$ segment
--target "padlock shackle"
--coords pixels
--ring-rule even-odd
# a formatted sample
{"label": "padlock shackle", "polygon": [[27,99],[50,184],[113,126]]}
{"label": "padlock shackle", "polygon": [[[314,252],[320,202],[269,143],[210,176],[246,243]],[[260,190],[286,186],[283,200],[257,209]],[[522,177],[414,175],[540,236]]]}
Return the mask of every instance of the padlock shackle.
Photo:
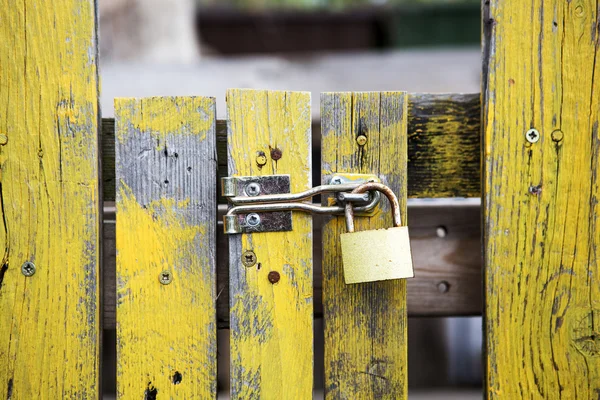
{"label": "padlock shackle", "polygon": [[[393,191],[387,186],[383,184],[375,182],[367,182],[362,184],[351,192],[356,194],[363,193],[370,191],[378,191],[384,194],[388,199],[392,208],[394,226],[398,227],[402,226],[399,201]],[[347,202],[345,206],[345,215],[347,230],[349,232],[354,232],[354,209],[351,202]]]}

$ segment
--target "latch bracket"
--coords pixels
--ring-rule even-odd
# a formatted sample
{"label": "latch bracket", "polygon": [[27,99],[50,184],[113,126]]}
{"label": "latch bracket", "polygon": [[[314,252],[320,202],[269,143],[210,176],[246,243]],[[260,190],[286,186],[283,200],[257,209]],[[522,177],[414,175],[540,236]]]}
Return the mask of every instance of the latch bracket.
{"label": "latch bracket", "polygon": [[[277,194],[289,194],[291,189],[290,179],[290,175],[267,175],[263,176],[228,177],[222,178],[222,194],[229,199],[233,198],[248,197],[249,199],[253,197]],[[274,211],[272,212],[260,212],[238,213],[225,216],[224,221],[224,229],[226,234],[269,232],[283,232],[292,230],[292,211]]]}
{"label": "latch bracket", "polygon": [[[226,234],[269,232],[279,232],[292,230],[292,210],[317,214],[342,215],[347,203],[352,203],[356,215],[370,216],[380,200],[380,195],[378,191],[366,193],[349,193],[366,182],[380,182],[376,175],[352,174],[336,174],[331,177],[329,184],[321,185],[299,193],[290,193],[290,175],[282,175],[233,177],[222,178],[222,194],[232,206],[224,217],[224,230]],[[335,197],[328,199],[327,204],[322,206],[311,202],[313,197],[324,193],[334,193]]]}

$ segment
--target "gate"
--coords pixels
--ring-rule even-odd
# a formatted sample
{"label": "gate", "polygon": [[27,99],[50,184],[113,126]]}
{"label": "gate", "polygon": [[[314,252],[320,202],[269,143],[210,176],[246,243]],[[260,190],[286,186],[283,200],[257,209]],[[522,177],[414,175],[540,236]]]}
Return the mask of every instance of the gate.
{"label": "gate", "polygon": [[[231,329],[231,397],[243,399],[311,399],[313,388],[313,315],[325,317],[325,397],[335,399],[407,398],[407,316],[484,314],[485,348],[485,396],[492,398],[596,398],[600,392],[600,349],[598,263],[598,154],[600,10],[594,1],[501,0],[483,3],[484,50],[482,94],[410,94],[403,92],[321,93],[321,136],[313,136],[309,92],[232,89],[227,92],[227,120],[217,120],[215,100],[209,97],[164,97],[115,100],[115,120],[102,120],[99,108],[95,8],[92,0],[30,1],[14,4],[6,0],[0,11],[2,41],[0,55],[0,205],[4,254],[0,266],[0,394],[7,399],[99,398],[102,327],[117,327],[117,387],[119,398],[216,398],[217,329]],[[314,217],[294,210],[290,229],[225,236],[220,221],[227,208],[217,177],[262,177],[289,174],[289,192],[301,192],[313,186],[312,178],[319,166],[321,183],[328,183],[335,174],[373,174],[398,195],[403,219],[407,217],[407,198],[483,197],[483,266],[479,271],[448,263],[446,269],[433,270],[421,260],[430,256],[430,239],[413,236],[415,279],[346,285],[343,280],[339,235],[346,230],[342,216]],[[356,220],[359,231],[391,226],[389,206],[382,201],[375,211]],[[103,221],[102,203],[116,201],[116,226]],[[322,254],[322,272],[313,268],[313,249]],[[321,143],[321,160],[313,160],[313,140]],[[103,258],[116,250],[116,265]]]}

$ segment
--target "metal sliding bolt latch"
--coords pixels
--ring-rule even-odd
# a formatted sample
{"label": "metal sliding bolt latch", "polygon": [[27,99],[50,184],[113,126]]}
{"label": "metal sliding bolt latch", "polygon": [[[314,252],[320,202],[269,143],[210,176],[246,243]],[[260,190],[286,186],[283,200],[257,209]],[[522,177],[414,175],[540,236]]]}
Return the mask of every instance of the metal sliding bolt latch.
{"label": "metal sliding bolt latch", "polygon": [[[302,211],[317,214],[343,215],[346,203],[352,203],[355,211],[358,215],[370,215],[379,202],[381,195],[376,191],[365,193],[350,193],[361,184],[368,182],[380,182],[376,175],[352,174],[336,174],[330,179],[329,184],[318,186],[299,193],[290,193],[290,175],[278,175],[239,177],[227,177],[222,179],[222,193],[231,206],[224,218],[224,230],[226,234],[292,231],[291,211]],[[329,198],[321,205],[310,202],[314,196],[333,192],[333,198]]]}

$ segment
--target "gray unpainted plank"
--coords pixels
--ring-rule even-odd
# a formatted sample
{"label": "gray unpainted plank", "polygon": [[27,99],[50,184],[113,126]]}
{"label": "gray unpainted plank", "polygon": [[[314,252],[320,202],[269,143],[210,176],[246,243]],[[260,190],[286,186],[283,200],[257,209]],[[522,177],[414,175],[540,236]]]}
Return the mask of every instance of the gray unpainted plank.
{"label": "gray unpainted plank", "polygon": [[[215,102],[213,98],[172,97],[174,98],[118,99],[116,126],[116,207],[117,231],[122,218],[127,218],[124,202],[134,199],[137,209],[153,214],[148,229],[178,229],[178,225],[196,233],[186,240],[174,236],[174,244],[165,246],[156,252],[171,250],[173,254],[157,254],[148,265],[123,266],[123,270],[135,268],[135,274],[146,275],[148,284],[133,294],[127,280],[134,278],[133,274],[122,274],[118,260],[116,283],[117,335],[128,324],[138,337],[147,330],[146,326],[130,326],[144,321],[152,321],[152,315],[167,315],[167,321],[185,311],[177,311],[177,307],[189,307],[202,322],[191,320],[186,324],[170,327],[183,332],[184,337],[173,335],[177,340],[167,334],[168,327],[157,325],[147,334],[165,336],[165,352],[181,358],[169,360],[169,365],[158,365],[156,353],[159,349],[144,349],[142,340],[129,344],[139,356],[136,367],[154,363],[156,370],[172,374],[170,365],[178,365],[193,375],[184,375],[181,382],[192,386],[191,390],[195,396],[204,397],[208,391],[216,396],[216,218],[216,178],[217,174]],[[168,291],[168,301],[162,302],[145,316],[140,315],[138,320],[124,320],[119,311],[124,302],[135,302],[140,309],[145,301],[152,302],[152,296],[158,296],[162,288],[157,279],[163,269],[172,271],[173,283],[163,286]],[[173,390],[170,376],[164,389],[156,382],[152,384],[166,395]],[[118,353],[131,337],[117,336]],[[117,232],[117,261],[119,251],[124,251]],[[118,389],[120,376],[128,371],[119,370],[122,366],[118,358]],[[172,266],[164,263],[167,258],[174,260]],[[166,121],[163,125],[151,123],[162,119]],[[144,244],[140,242],[139,251],[145,251]],[[209,290],[208,296],[199,292]],[[121,395],[126,388],[120,388]]]}

